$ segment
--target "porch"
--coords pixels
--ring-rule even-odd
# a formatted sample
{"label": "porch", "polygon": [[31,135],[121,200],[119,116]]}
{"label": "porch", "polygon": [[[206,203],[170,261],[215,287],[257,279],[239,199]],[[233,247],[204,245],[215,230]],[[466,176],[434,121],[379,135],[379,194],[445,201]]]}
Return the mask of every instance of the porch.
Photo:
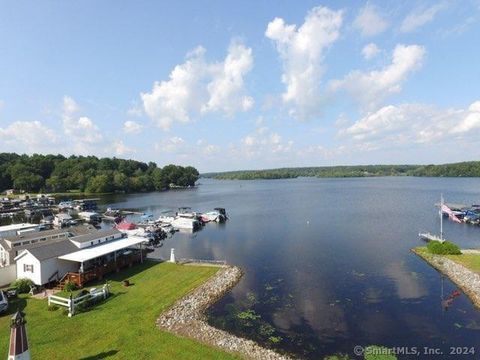
{"label": "porch", "polygon": [[79,266],[77,272],[67,272],[62,278],[59,285],[63,288],[66,282],[74,282],[78,287],[82,287],[88,282],[94,280],[101,280],[106,274],[119,271],[123,268],[130,267],[137,263],[142,263],[146,256],[147,252],[142,243],[148,241],[144,238],[136,237],[129,237],[123,239],[81,250],[74,253],[59,257],[59,259],[77,262]]}

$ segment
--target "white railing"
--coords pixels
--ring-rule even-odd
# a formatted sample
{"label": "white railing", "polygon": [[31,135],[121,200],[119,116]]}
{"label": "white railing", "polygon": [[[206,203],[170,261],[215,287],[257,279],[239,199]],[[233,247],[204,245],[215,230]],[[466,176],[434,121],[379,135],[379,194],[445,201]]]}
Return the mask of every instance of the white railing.
{"label": "white railing", "polygon": [[91,289],[89,293],[79,297],[75,298],[71,296],[68,298],[52,295],[48,296],[48,305],[54,304],[62,306],[68,308],[69,314],[68,312],[68,317],[72,317],[75,313],[75,309],[81,304],[87,301],[92,299],[96,299],[100,298],[105,299],[109,296],[109,286],[105,284],[102,288],[98,289]]}

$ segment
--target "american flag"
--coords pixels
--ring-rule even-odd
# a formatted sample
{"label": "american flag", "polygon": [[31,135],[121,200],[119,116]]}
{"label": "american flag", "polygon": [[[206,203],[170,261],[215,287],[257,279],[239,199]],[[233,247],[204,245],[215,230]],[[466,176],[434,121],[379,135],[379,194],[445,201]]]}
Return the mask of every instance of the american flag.
{"label": "american flag", "polygon": [[462,222],[453,212],[449,207],[444,204],[443,204],[441,208],[442,213],[444,213],[448,214],[449,218],[455,222],[459,223],[463,223]]}

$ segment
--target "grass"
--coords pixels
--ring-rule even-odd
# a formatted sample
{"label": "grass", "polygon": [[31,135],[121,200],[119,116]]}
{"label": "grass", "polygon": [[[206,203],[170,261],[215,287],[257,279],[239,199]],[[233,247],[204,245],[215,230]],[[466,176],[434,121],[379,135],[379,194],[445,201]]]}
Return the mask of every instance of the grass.
{"label": "grass", "polygon": [[[442,256],[451,260],[467,268],[472,271],[480,274],[480,254],[462,254],[460,255],[436,255],[438,256]],[[426,247],[419,247],[412,249],[412,250],[421,256],[428,259],[428,257],[432,255]]]}
{"label": "grass", "polygon": [[464,254],[460,255],[446,255],[445,257],[453,261],[466,267],[467,268],[472,271],[480,274],[480,255],[478,254]]}
{"label": "grass", "polygon": [[[156,318],[177,300],[215,274],[219,268],[186,266],[148,261],[109,277],[112,294],[108,300],[95,306],[92,310],[76,315],[69,319],[61,309],[54,311],[47,311],[47,301],[21,297],[10,304],[10,314],[19,308],[26,313],[27,327],[32,359],[43,359],[160,359],[238,359],[237,356],[212,348],[189,339],[183,338],[158,330],[155,325]],[[0,353],[6,353],[8,348],[10,315],[1,315],[0,320]],[[128,278],[133,285],[123,288],[121,281]]]}

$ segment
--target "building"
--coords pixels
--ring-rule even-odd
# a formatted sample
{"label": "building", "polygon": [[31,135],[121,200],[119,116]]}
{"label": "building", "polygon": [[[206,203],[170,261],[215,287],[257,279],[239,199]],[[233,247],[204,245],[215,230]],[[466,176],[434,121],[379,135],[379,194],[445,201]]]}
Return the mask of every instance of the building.
{"label": "building", "polygon": [[91,280],[100,279],[107,273],[114,271],[126,266],[130,266],[136,262],[142,262],[146,252],[141,245],[149,240],[147,238],[135,236],[129,236],[115,229],[108,229],[77,236],[69,237],[59,241],[39,245],[22,250],[16,258],[17,278],[29,278],[37,285],[43,285],[58,281],[61,285],[70,280],[80,286]]}
{"label": "building", "polygon": [[16,224],[18,225],[13,225],[2,227],[6,233],[16,233],[16,235],[4,236],[0,236],[0,267],[7,266],[14,264],[15,262],[14,258],[23,250],[34,247],[41,243],[45,244],[59,241],[67,238],[98,231],[95,227],[85,225],[63,229],[38,231],[40,225],[36,224]]}

